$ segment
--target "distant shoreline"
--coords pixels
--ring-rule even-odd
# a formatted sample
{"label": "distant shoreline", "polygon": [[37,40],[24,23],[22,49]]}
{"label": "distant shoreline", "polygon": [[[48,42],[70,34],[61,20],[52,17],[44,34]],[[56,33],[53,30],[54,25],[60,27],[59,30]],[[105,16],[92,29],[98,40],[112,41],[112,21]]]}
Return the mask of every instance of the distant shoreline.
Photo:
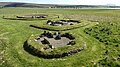
{"label": "distant shoreline", "polygon": [[120,8],[79,8],[82,9],[120,9]]}

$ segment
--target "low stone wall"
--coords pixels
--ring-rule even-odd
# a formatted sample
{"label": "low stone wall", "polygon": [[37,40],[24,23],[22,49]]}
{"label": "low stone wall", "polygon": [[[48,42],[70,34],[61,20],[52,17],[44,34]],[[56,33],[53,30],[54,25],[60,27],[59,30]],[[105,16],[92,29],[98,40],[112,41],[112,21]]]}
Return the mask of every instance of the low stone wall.
{"label": "low stone wall", "polygon": [[68,25],[72,25],[80,23],[80,21],[74,20],[59,20],[55,21],[49,20],[47,22],[48,25],[55,26],[63,26]]}
{"label": "low stone wall", "polygon": [[67,52],[65,52],[61,54],[57,53],[59,54],[46,54],[43,52],[35,48],[31,45],[27,43],[27,40],[25,45],[24,43],[24,48],[25,50],[33,55],[40,57],[49,59],[52,58],[59,58],[72,55],[81,51],[82,50],[84,49],[82,48],[78,48],[71,50]]}

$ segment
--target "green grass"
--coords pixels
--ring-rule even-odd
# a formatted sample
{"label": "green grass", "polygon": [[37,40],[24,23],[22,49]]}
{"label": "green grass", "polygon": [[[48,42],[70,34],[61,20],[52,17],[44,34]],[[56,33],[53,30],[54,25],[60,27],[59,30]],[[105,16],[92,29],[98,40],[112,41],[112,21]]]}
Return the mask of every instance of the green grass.
{"label": "green grass", "polygon": [[[25,41],[33,34],[39,34],[43,32],[43,30],[30,27],[29,26],[29,25],[36,24],[40,25],[40,22],[44,22],[46,20],[26,21],[14,20],[10,20],[2,19],[2,16],[10,17],[11,16],[17,15],[21,15],[37,13],[46,13],[59,14],[63,15],[65,19],[67,18],[71,19],[86,20],[95,21],[99,21],[100,24],[102,20],[103,21],[107,24],[106,22],[115,22],[115,21],[119,22],[120,14],[120,10],[101,10],[97,9],[95,10],[89,9],[91,10],[81,9],[76,9],[78,10],[72,9],[48,9],[30,8],[2,8],[4,9],[0,9],[0,18],[0,34],[5,34],[3,33],[9,32],[1,37],[0,38],[5,37],[3,38],[7,38],[5,41],[4,39],[0,40],[0,41],[4,41],[4,43],[0,43],[1,46],[2,44],[2,47],[0,47],[0,53],[3,51],[5,51],[4,55],[3,56],[5,62],[0,64],[1,67],[6,67],[4,66],[11,67],[82,67],[80,66],[86,67],[103,66],[103,67],[105,66],[101,64],[104,63],[105,56],[109,56],[114,55],[114,52],[111,50],[116,48],[113,47],[111,46],[110,45],[108,50],[112,52],[112,54],[108,55],[104,55],[106,48],[105,44],[101,42],[92,36],[89,35],[84,32],[84,28],[88,28],[93,26],[97,24],[93,22],[92,23],[84,27],[81,27],[76,29],[65,31],[66,32],[70,32],[76,34],[77,34],[77,36],[81,37],[80,40],[78,38],[78,42],[81,44],[79,41],[85,42],[87,46],[86,49],[76,54],[70,56],[57,59],[49,59],[39,58],[30,54],[24,50],[23,46]],[[110,62],[115,62],[116,65],[120,65],[120,60],[116,60],[118,61],[112,61]],[[1,49],[1,48],[3,48],[4,46],[4,49]],[[100,63],[99,63],[100,61],[102,62]],[[106,60],[109,61],[111,60]],[[118,52],[119,54],[119,51]],[[103,60],[103,63],[102,61]]]}
{"label": "green grass", "polygon": [[119,22],[108,22],[104,23],[106,22],[101,22],[100,24],[90,28],[86,28],[85,31],[86,33],[92,36],[101,42],[105,44],[106,49],[104,50],[106,50],[105,55],[105,59],[101,60],[100,63],[106,65],[104,66],[109,66],[113,67],[120,66],[119,60],[120,54],[119,55],[120,49],[119,50],[120,46],[119,43],[120,45],[120,32],[119,28],[120,26]]}

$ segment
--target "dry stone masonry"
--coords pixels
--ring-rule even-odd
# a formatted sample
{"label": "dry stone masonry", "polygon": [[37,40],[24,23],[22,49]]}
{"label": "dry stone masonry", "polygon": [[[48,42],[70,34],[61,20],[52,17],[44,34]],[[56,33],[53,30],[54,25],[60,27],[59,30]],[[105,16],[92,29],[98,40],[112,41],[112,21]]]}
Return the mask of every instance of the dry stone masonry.
{"label": "dry stone masonry", "polygon": [[68,25],[72,25],[80,23],[79,21],[75,20],[59,20],[55,21],[49,20],[47,22],[48,25],[55,26],[59,26]]}

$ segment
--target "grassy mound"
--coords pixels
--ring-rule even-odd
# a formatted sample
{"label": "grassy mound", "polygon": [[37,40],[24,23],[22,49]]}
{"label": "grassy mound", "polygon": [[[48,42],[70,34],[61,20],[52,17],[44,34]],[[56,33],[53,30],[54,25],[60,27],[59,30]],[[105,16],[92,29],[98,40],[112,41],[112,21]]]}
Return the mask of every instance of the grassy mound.
{"label": "grassy mound", "polygon": [[[30,53],[39,57],[48,58],[58,58],[68,56],[76,53],[84,49],[84,47],[78,43],[77,39],[79,39],[79,37],[75,38],[75,42],[77,42],[75,44],[70,46],[66,45],[65,45],[61,47],[55,48],[53,49],[49,47],[52,46],[50,44],[46,45],[45,44],[41,44],[35,41],[35,37],[36,38],[40,35],[31,35],[31,36],[27,41],[25,45],[24,43],[24,49]],[[49,48],[51,49],[46,50],[45,48]],[[82,42],[81,43],[82,45]]]}
{"label": "grassy mound", "polygon": [[46,21],[42,23],[41,22],[38,26],[38,24],[33,24],[29,26],[33,27],[46,30],[57,31],[63,31],[75,29],[89,25],[91,22],[89,21],[82,20],[80,21],[81,23],[76,24],[72,25],[60,26],[52,26],[45,24]]}

